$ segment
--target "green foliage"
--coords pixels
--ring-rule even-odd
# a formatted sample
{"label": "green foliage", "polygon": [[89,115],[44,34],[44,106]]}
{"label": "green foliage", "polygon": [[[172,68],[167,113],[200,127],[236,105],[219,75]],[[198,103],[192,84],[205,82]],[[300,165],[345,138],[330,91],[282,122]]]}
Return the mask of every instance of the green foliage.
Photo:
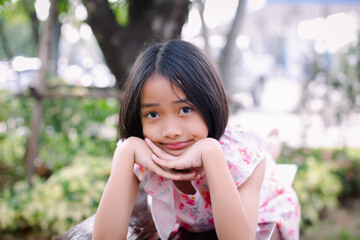
{"label": "green foliage", "polygon": [[129,1],[127,0],[119,0],[121,1],[109,2],[110,6],[114,13],[118,24],[121,26],[127,26],[129,22],[129,12],[128,14],[129,8]]}
{"label": "green foliage", "polygon": [[298,166],[298,170],[293,184],[294,188],[297,193],[300,202],[302,215],[301,229],[304,231],[310,226],[319,224],[326,210],[334,208],[338,206],[338,197],[342,190],[342,181],[336,173],[339,168],[335,161],[332,160],[338,151],[336,150],[318,149],[308,149],[304,148],[296,150],[288,148],[285,145],[282,155],[279,160],[281,162],[295,162]]}
{"label": "green foliage", "polygon": [[348,161],[342,161],[338,163],[340,167],[339,168],[336,172],[336,173],[342,180],[342,184],[343,188],[341,193],[339,197],[340,201],[344,204],[346,204],[350,202],[355,199],[360,199],[360,149],[358,149],[357,154],[355,150],[353,152],[357,155],[352,156],[351,151],[348,155]]}
{"label": "green foliage", "polygon": [[[46,175],[70,164],[74,156],[98,156],[111,157],[114,150],[117,137],[117,131],[116,127],[117,121],[118,101],[114,99],[64,99],[62,100],[48,100],[44,101],[43,122],[41,130],[39,150],[39,157],[36,162],[39,171],[44,167],[47,171]],[[1,107],[0,114],[0,184],[1,188],[9,187],[16,181],[25,177],[25,165],[22,160],[24,155],[29,131],[30,118],[32,113],[33,99],[12,97],[4,92],[0,92],[0,103]]]}
{"label": "green foliage", "polygon": [[349,233],[344,229],[343,229],[337,234],[339,235],[335,237],[334,240],[336,239],[337,240],[360,240],[360,231],[357,233],[359,234],[353,235]]}
{"label": "green foliage", "polygon": [[92,157],[88,156],[74,159],[72,164],[63,168],[51,176],[47,181],[37,180],[34,188],[28,188],[26,182],[22,181],[17,182],[12,188],[4,190],[0,195],[0,233],[6,234],[15,233],[27,228],[40,229],[43,235],[49,237],[54,237],[64,232],[72,226],[95,213],[102,193],[104,189],[107,179],[110,173],[111,160],[108,158]]}
{"label": "green foliage", "polygon": [[42,130],[40,151],[39,155],[41,159],[45,159],[50,168],[58,169],[67,164],[72,157],[83,153],[94,156],[110,156],[113,152],[117,136],[117,131],[116,127],[117,121],[118,104],[117,100],[113,99],[54,99],[44,102],[44,132]]}
{"label": "green foliage", "polygon": [[25,168],[22,159],[25,152],[26,139],[28,135],[29,129],[28,129],[30,118],[30,110],[33,106],[32,101],[26,101],[23,99],[15,99],[3,91],[0,91],[0,103],[1,107],[0,114],[0,188],[4,188],[10,185],[14,182],[24,177],[25,173]]}
{"label": "green foliage", "polygon": [[29,135],[29,126],[34,100],[30,98],[18,98],[4,92],[0,92],[0,188],[0,235],[11,235],[18,234],[28,231],[42,233],[37,239],[47,239],[60,233],[94,213],[96,209],[110,169],[110,160],[114,150],[117,137],[116,123],[117,124],[118,101],[114,99],[78,99],[44,100],[43,117],[44,117],[40,136],[39,157],[36,161],[38,174],[47,177],[52,173],[51,177],[44,183],[44,178],[34,177],[34,189],[29,189],[25,181],[25,165],[23,161],[27,139]]}
{"label": "green foliage", "polygon": [[298,195],[301,206],[302,214],[302,226],[305,227],[309,225],[315,224],[320,221],[322,212],[328,209],[335,208],[338,203],[337,198],[342,188],[341,185],[341,180],[334,174],[335,166],[329,162],[325,162],[314,158],[315,157],[308,157],[303,165],[299,169],[294,182],[294,188]]}
{"label": "green foliage", "polygon": [[58,12],[61,13],[67,13],[69,11],[70,5],[69,0],[62,0],[58,1]]}
{"label": "green foliage", "polygon": [[[4,4],[0,4],[0,23],[4,34],[7,41],[8,46],[7,46],[13,55],[18,55],[29,56],[33,57],[37,55],[37,46],[36,39],[34,39],[34,32],[32,32],[32,21],[30,17],[30,11],[34,11],[34,1],[19,1],[13,2],[9,1],[5,1]],[[7,56],[4,50],[3,41],[0,41],[0,59],[5,59],[12,56]]]}

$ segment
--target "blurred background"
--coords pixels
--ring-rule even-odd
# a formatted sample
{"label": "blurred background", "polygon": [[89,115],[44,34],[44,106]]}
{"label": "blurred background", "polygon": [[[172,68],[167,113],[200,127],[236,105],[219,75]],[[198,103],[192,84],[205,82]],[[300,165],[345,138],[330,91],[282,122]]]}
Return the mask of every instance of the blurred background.
{"label": "blurred background", "polygon": [[218,66],[226,88],[231,107],[230,125],[237,125],[265,136],[274,128],[279,130],[283,146],[278,163],[296,163],[298,170],[293,185],[300,199],[302,210],[301,239],[360,239],[360,0],[354,0],[169,0],[165,1],[115,0],[0,0],[0,239],[48,239],[58,235],[95,213],[110,170],[111,160],[118,136],[117,125],[122,86],[136,55],[145,45],[158,40],[180,38],[191,42],[203,49]]}

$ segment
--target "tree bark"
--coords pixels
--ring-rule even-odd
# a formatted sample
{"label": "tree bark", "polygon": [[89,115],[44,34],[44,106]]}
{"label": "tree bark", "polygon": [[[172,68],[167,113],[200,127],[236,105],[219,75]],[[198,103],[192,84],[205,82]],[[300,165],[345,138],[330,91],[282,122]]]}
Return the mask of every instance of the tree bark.
{"label": "tree bark", "polygon": [[231,71],[233,63],[234,54],[236,49],[236,40],[240,32],[244,16],[246,0],[239,0],[238,2],[238,6],[236,12],[235,18],[231,27],[231,29],[228,35],[227,36],[227,41],[220,58],[219,65],[223,80],[225,88],[225,89],[229,90],[232,89],[231,82],[231,75],[232,77]]}
{"label": "tree bark", "polygon": [[36,46],[38,46],[39,42],[39,21],[36,15],[36,13],[34,7],[33,1],[28,0],[24,0],[23,5],[24,9],[28,16],[31,22],[32,32],[33,38],[35,42]]}
{"label": "tree bark", "polygon": [[190,0],[173,0],[169,1],[153,0],[129,0],[129,22],[127,26],[121,26],[116,22],[116,18],[107,1],[101,0],[82,0],[88,12],[88,18],[86,21],[90,26],[101,48],[108,66],[115,77],[119,88],[122,88],[138,52],[148,43],[161,40],[166,40],[180,37],[182,27],[186,20],[189,9]]}
{"label": "tree bark", "polygon": [[32,186],[32,176],[34,175],[35,171],[35,166],[34,164],[35,160],[38,156],[38,142],[42,120],[42,116],[43,106],[42,99],[37,99],[34,106],[32,116],[30,130],[30,135],[27,144],[26,153],[25,151],[24,159],[26,166],[26,179],[29,186]]}
{"label": "tree bark", "polygon": [[47,71],[49,54],[51,45],[51,32],[55,19],[57,15],[57,0],[52,0],[48,19],[46,23],[44,31],[41,37],[41,41],[39,47],[38,54],[41,61],[41,66],[38,72],[36,77],[33,81],[31,85],[31,89],[32,93],[36,100],[35,106],[33,110],[30,129],[30,135],[28,140],[27,147],[25,153],[24,158],[27,168],[27,181],[30,186],[32,186],[32,177],[35,172],[35,167],[34,162],[38,155],[38,143],[42,121],[42,115],[43,105],[42,101],[45,91],[44,80],[45,80]]}
{"label": "tree bark", "polygon": [[196,0],[196,2],[198,5],[200,18],[201,20],[201,25],[202,25],[201,29],[201,33],[203,37],[204,41],[204,49],[208,56],[211,56],[210,48],[209,43],[209,36],[208,29],[206,25],[204,16],[205,8],[205,4],[206,0]]}

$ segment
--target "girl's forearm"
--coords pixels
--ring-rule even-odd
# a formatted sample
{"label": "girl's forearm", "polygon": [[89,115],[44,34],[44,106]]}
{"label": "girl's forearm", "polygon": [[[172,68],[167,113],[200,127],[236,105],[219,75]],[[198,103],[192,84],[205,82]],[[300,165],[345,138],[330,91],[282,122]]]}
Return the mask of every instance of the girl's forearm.
{"label": "girl's forearm", "polygon": [[126,239],[129,223],[130,216],[134,205],[138,190],[139,183],[133,171],[134,161],[133,152],[128,150],[132,148],[123,146],[122,148],[118,148],[115,152],[113,162],[114,160],[112,171],[106,186],[97,211],[94,224],[93,239]]}
{"label": "girl's forearm", "polygon": [[203,155],[203,163],[206,176],[208,181],[210,193],[213,214],[216,231],[219,239],[254,239],[256,231],[252,226],[240,195],[228,168],[228,166],[223,154],[220,144],[214,139],[212,143],[207,145],[206,150]]}

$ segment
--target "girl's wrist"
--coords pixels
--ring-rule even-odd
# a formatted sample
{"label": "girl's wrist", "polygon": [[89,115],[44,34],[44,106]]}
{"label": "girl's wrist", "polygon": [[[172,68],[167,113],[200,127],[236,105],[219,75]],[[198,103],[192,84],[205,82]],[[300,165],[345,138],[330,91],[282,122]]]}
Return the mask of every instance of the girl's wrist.
{"label": "girl's wrist", "polygon": [[131,162],[131,164],[135,164],[135,157],[136,152],[135,151],[136,146],[139,146],[139,141],[141,141],[141,139],[136,137],[130,137],[126,139],[125,139],[123,143],[122,155],[123,154],[130,156]]}
{"label": "girl's wrist", "polygon": [[207,168],[218,165],[217,161],[223,161],[224,157],[222,149],[219,141],[215,139],[211,138],[206,138],[206,141],[203,142],[202,159],[203,164],[205,172]]}

